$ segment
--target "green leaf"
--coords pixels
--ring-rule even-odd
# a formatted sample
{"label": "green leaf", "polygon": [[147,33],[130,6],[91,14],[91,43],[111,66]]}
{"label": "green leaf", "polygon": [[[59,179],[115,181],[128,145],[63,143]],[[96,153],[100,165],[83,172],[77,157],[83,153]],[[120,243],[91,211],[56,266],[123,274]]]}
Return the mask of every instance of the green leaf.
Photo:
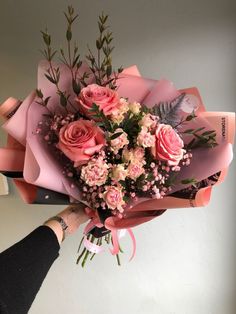
{"label": "green leaf", "polygon": [[181,180],[182,185],[183,184],[187,184],[185,185],[190,184],[196,184],[197,183],[196,179],[192,178],[189,178]]}
{"label": "green leaf", "polygon": [[195,115],[195,114],[194,110],[190,116],[189,114],[186,118],[186,121],[190,121],[198,116]]}
{"label": "green leaf", "polygon": [[113,140],[117,138],[124,133],[122,132],[116,132],[118,133],[114,133],[110,138],[110,140]]}
{"label": "green leaf", "polygon": [[81,87],[79,83],[78,84],[74,78],[72,81],[72,85],[74,93],[77,95],[79,95],[81,90]]}
{"label": "green leaf", "polygon": [[150,174],[149,172],[146,179],[149,181],[151,181],[155,178],[153,173],[150,172]]}
{"label": "green leaf", "polygon": [[193,138],[187,145],[187,148],[190,149],[191,149],[196,141],[197,140]]}
{"label": "green leaf", "polygon": [[216,131],[214,130],[210,130],[212,131],[207,131],[202,133],[201,135],[203,136],[212,135],[216,133]]}
{"label": "green leaf", "polygon": [[99,51],[102,47],[102,43],[101,40],[97,39],[96,42],[96,47]]}
{"label": "green leaf", "polygon": [[183,132],[185,134],[193,134],[194,133],[194,129],[188,129]]}
{"label": "green leaf", "polygon": [[66,96],[62,93],[60,93],[60,102],[61,106],[66,107],[67,105],[67,100]]}
{"label": "green leaf", "polygon": [[50,75],[46,74],[45,75],[45,76],[51,83],[56,84],[56,82]]}
{"label": "green leaf", "polygon": [[176,184],[177,178],[179,174],[176,172],[177,173],[172,173],[168,179],[167,179],[165,183],[167,185],[165,186],[172,187]]}
{"label": "green leaf", "polygon": [[106,73],[108,77],[112,74],[112,66],[110,65],[108,65],[106,69]]}
{"label": "green leaf", "polygon": [[47,106],[49,99],[50,101],[51,96],[47,97],[44,101],[45,106]]}
{"label": "green leaf", "polygon": [[126,188],[126,181],[124,180],[122,180],[118,182],[122,185],[122,187]]}
{"label": "green leaf", "polygon": [[96,125],[100,127],[104,127],[104,123],[100,122],[96,122]]}
{"label": "green leaf", "polygon": [[118,69],[118,73],[122,73],[123,69],[123,67],[119,67]]}
{"label": "green leaf", "polygon": [[37,97],[42,98],[43,98],[43,94],[41,90],[40,89],[36,89],[36,93]]}
{"label": "green leaf", "polygon": [[43,106],[43,103],[38,101],[35,101],[36,103]]}
{"label": "green leaf", "polygon": [[99,111],[99,106],[95,103],[93,103],[91,109],[89,109],[89,111],[93,112],[96,111],[94,112],[99,112],[100,110]]}
{"label": "green leaf", "polygon": [[72,67],[74,68],[78,63],[80,56],[81,55],[77,55],[73,61]]}
{"label": "green leaf", "polygon": [[51,42],[51,36],[46,32],[48,31],[45,32],[41,31],[41,33],[43,36],[44,43],[48,46],[50,46]]}
{"label": "green leaf", "polygon": [[50,59],[51,61],[53,59],[57,52],[56,50],[51,54]]}
{"label": "green leaf", "polygon": [[205,130],[205,127],[202,127],[195,129],[194,133],[196,133],[202,131],[204,128]]}

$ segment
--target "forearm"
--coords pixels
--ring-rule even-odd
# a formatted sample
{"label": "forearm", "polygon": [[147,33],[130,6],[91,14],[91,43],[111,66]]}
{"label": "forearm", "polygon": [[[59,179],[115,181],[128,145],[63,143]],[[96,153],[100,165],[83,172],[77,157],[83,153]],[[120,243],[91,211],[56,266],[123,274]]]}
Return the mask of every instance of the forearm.
{"label": "forearm", "polygon": [[[82,223],[88,220],[87,215],[83,212],[84,205],[79,204],[75,206],[69,206],[57,215],[63,219],[63,225],[53,217],[46,222],[44,226],[41,226],[35,230],[22,240],[0,254],[0,312],[5,310],[3,308],[7,309],[9,314],[23,314],[27,313],[46,275],[51,266],[59,254],[60,245],[65,234],[70,234],[76,231]],[[65,223],[66,230],[64,235],[63,226]]]}
{"label": "forearm", "polygon": [[58,256],[60,247],[56,236],[52,229],[47,226],[41,226],[35,230],[22,240],[0,254],[0,297],[1,303],[5,304],[5,306],[10,314],[12,313],[23,314],[27,313],[50,267]]}

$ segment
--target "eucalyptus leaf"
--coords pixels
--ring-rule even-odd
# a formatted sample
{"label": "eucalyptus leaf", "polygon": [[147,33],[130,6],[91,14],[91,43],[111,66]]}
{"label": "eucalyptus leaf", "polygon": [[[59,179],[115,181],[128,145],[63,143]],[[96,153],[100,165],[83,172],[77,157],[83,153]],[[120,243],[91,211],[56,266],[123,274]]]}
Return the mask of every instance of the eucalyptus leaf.
{"label": "eucalyptus leaf", "polygon": [[67,105],[67,100],[66,96],[62,93],[60,93],[60,102],[61,106],[66,107]]}
{"label": "eucalyptus leaf", "polygon": [[48,103],[51,97],[50,95],[49,97],[47,97],[44,101],[45,106],[47,106]]}
{"label": "eucalyptus leaf", "polygon": [[36,93],[37,97],[42,98],[43,98],[43,94],[41,90],[40,89],[36,89]]}
{"label": "eucalyptus leaf", "polygon": [[45,76],[51,83],[56,84],[56,82],[50,75],[46,74],[45,75]]}

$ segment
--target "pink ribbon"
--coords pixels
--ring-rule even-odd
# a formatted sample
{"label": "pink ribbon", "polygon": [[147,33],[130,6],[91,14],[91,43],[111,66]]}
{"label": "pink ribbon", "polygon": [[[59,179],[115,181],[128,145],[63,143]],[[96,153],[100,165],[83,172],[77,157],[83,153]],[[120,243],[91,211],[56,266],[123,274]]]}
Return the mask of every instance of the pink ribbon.
{"label": "pink ribbon", "polygon": [[89,251],[96,254],[100,253],[104,251],[104,248],[103,247],[98,245],[94,243],[93,243],[85,237],[84,242],[83,240],[84,245],[88,251]]}
{"label": "pink ribbon", "polygon": [[[113,229],[111,230],[112,236],[113,247],[114,248],[110,249],[111,254],[114,255],[118,254],[119,252],[120,247],[119,246],[119,240],[122,236],[123,235],[118,235],[118,233],[117,229]],[[131,228],[126,228],[128,229],[123,229],[121,230],[126,230],[129,234],[131,238],[132,242],[132,254],[129,260],[130,262],[133,259],[136,253],[136,241],[135,237]]]}
{"label": "pink ribbon", "polygon": [[[91,219],[87,225],[86,225],[84,230],[85,238],[83,242],[83,243],[87,250],[93,253],[97,254],[103,252],[105,249],[102,247],[91,242],[86,236],[94,227],[98,227],[99,228],[103,227],[103,223],[102,225],[96,213],[96,212],[88,207],[86,207],[85,210],[86,213]],[[130,228],[118,230],[114,228],[110,227],[106,228],[111,231],[111,232],[113,247],[109,249],[112,255],[116,255],[120,252],[119,239],[124,236],[126,231],[128,232],[132,241],[132,254],[129,260],[130,261],[133,259],[136,253],[136,240],[134,235],[131,229]]]}

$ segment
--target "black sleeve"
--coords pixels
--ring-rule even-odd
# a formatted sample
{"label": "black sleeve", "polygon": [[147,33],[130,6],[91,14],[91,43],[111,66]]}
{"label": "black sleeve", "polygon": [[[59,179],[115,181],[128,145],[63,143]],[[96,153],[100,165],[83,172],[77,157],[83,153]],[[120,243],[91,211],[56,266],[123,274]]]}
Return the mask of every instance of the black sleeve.
{"label": "black sleeve", "polygon": [[55,233],[48,226],[40,226],[22,240],[0,254],[0,313],[15,314],[24,314],[28,312],[31,305],[48,271],[55,260],[59,255],[59,249],[60,247]]}

